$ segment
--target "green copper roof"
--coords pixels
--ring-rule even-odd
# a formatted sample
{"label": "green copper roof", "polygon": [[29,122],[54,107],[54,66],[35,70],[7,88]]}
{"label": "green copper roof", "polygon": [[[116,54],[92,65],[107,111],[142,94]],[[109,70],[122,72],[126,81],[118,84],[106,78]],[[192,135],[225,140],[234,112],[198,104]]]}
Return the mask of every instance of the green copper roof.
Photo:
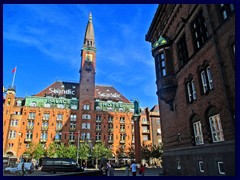
{"label": "green copper roof", "polygon": [[167,44],[167,40],[161,36],[160,36],[158,40],[153,44],[152,49],[154,49],[160,46]]}

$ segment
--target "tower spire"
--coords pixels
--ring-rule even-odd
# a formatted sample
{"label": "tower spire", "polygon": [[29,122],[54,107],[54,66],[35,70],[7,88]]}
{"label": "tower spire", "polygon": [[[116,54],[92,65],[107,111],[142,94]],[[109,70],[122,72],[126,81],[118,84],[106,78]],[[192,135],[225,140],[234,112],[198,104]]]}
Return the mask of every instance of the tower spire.
{"label": "tower spire", "polygon": [[85,33],[83,48],[84,49],[88,48],[86,49],[90,50],[88,49],[95,50],[96,46],[95,48],[95,44],[94,31],[92,21],[92,14],[90,11],[89,16],[89,18]]}

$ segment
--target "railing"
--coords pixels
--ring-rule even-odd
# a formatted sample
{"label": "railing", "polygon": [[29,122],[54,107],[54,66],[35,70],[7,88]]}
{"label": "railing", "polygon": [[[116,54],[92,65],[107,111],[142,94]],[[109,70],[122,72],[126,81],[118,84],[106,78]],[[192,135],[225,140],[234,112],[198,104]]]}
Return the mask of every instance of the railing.
{"label": "railing", "polygon": [[149,133],[149,130],[144,130],[141,132],[145,133]]}
{"label": "railing", "polygon": [[27,128],[25,129],[29,130],[33,130],[34,128],[34,126],[27,126]]}
{"label": "railing", "polygon": [[40,139],[40,142],[46,142],[48,140],[46,139]]}
{"label": "railing", "polygon": [[41,130],[48,130],[48,126],[43,126],[42,125]]}
{"label": "railing", "polygon": [[58,131],[61,131],[62,129],[62,127],[56,127],[57,132]]}
{"label": "railing", "polygon": [[108,143],[113,143],[113,140],[108,140]]}
{"label": "railing", "polygon": [[113,132],[113,128],[111,128],[107,130],[109,131],[107,132]]}
{"label": "railing", "polygon": [[121,134],[123,132],[125,132],[125,129],[120,129]]}
{"label": "railing", "polygon": [[68,130],[73,131],[77,130],[76,129],[76,127],[72,127]]}
{"label": "railing", "polygon": [[121,145],[122,144],[125,143],[125,140],[120,140]]}
{"label": "railing", "polygon": [[31,142],[33,140],[29,138],[27,138],[23,141],[27,142]]}

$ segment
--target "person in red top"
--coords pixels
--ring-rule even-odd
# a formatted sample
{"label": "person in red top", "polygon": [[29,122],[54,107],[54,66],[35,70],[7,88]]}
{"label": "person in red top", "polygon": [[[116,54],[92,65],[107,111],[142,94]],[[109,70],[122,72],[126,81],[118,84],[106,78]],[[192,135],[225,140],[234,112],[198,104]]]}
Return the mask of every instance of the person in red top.
{"label": "person in red top", "polygon": [[140,166],[139,175],[140,173],[143,177],[144,176],[145,170],[145,165],[141,164]]}

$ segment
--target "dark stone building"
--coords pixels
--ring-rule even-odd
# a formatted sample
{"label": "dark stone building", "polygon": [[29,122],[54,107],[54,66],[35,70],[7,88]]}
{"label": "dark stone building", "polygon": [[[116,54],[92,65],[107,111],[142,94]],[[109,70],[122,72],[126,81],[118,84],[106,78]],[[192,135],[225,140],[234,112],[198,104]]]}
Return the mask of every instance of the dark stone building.
{"label": "dark stone building", "polygon": [[146,36],[146,41],[150,42],[152,46],[152,54],[155,59],[157,92],[159,103],[161,118],[162,138],[164,146],[163,161],[164,173],[168,175],[235,175],[235,8],[233,4],[163,4],[158,7]]}

